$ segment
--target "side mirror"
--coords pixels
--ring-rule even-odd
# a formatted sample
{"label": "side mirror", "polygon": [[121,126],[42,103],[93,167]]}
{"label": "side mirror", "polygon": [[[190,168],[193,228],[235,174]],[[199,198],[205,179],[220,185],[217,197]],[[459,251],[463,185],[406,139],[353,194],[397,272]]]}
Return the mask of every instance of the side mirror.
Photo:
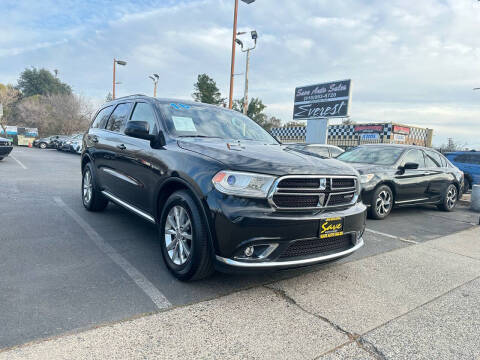
{"label": "side mirror", "polygon": [[408,162],[403,166],[399,167],[400,170],[404,170],[411,169],[409,170],[418,169],[419,165],[418,163]]}
{"label": "side mirror", "polygon": [[155,136],[150,134],[149,132],[150,128],[149,123],[144,121],[128,121],[125,130],[125,134],[132,137],[137,138],[148,140],[152,140],[156,137]]}

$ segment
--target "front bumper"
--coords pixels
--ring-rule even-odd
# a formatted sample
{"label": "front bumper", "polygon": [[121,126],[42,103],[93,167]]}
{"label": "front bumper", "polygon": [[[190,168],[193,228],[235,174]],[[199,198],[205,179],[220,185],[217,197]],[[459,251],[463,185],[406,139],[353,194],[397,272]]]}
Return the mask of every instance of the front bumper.
{"label": "front bumper", "polygon": [[0,146],[0,157],[4,157],[10,154],[10,153],[13,149],[13,146]]}
{"label": "front bumper", "polygon": [[[342,209],[312,212],[285,212],[272,209],[265,200],[239,198],[223,195],[213,191],[206,199],[211,212],[213,233],[217,264],[221,269],[226,267],[239,268],[284,268],[308,265],[328,261],[349,255],[364,245],[362,237],[365,228],[366,214],[366,207],[361,203]],[[301,256],[285,256],[286,252],[293,244],[300,245],[307,242],[314,246],[325,240],[319,238],[319,231],[321,220],[339,217],[343,218],[343,234],[351,239],[348,247],[336,248],[331,251],[311,252]],[[267,256],[260,258],[245,259],[244,250],[249,246],[259,247],[271,245],[274,248]]]}

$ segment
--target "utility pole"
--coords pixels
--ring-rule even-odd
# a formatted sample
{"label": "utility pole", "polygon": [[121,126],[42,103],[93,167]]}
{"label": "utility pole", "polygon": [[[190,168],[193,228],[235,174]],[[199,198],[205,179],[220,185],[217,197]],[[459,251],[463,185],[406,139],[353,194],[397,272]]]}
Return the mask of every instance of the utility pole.
{"label": "utility pole", "polygon": [[[243,43],[240,39],[236,39],[236,41],[241,47],[242,52],[246,52],[246,61],[245,82],[244,98],[243,105],[243,111],[244,115],[247,115],[248,107],[248,79],[249,65],[250,51],[255,49],[256,47],[258,35],[256,31],[254,30],[252,31],[251,32],[251,36],[254,41],[254,46],[246,49],[243,48]],[[246,32],[240,32],[236,34],[238,35],[242,35],[247,33]]]}
{"label": "utility pole", "polygon": [[[229,100],[229,104],[228,108],[232,109],[233,99],[233,93],[234,77],[235,55],[235,47],[237,31],[237,24],[238,4],[238,0],[235,0],[234,11],[233,31],[232,38],[232,45],[231,64],[230,81]],[[244,3],[249,4],[253,3],[256,0],[242,0]]]}

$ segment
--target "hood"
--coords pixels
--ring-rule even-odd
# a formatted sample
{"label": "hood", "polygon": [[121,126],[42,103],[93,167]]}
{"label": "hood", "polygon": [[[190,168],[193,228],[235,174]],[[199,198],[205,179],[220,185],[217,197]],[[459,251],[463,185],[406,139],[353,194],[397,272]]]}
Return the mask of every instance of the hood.
{"label": "hood", "polygon": [[324,159],[300,153],[285,146],[281,145],[267,145],[260,142],[252,141],[243,141],[239,143],[234,141],[229,141],[224,139],[208,138],[185,138],[177,141],[181,148],[207,156],[223,163],[226,169],[241,171],[262,173],[275,175],[279,176],[289,174],[320,174],[343,175],[357,175],[357,172],[349,165],[334,159]]}
{"label": "hood", "polygon": [[350,165],[355,169],[361,174],[376,173],[384,172],[393,170],[393,167],[389,165],[365,164],[367,163],[347,163]]}

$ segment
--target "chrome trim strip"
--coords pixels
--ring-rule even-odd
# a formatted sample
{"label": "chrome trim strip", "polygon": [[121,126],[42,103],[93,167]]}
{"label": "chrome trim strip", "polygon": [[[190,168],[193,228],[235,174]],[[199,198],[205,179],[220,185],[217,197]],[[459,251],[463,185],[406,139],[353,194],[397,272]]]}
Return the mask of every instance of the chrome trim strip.
{"label": "chrome trim strip", "polygon": [[125,202],[117,197],[106,191],[102,191],[103,196],[104,195],[119,205],[136,214],[155,224],[156,222],[154,218],[150,215],[135,207]]}
{"label": "chrome trim strip", "polygon": [[400,201],[396,201],[395,204],[401,204],[415,202],[428,200],[430,198],[420,198],[418,199],[406,200]]}
{"label": "chrome trim strip", "polygon": [[113,176],[132,184],[138,186],[140,186],[140,183],[132,178],[126,175],[120,173],[112,169],[104,167],[102,167],[102,170],[107,173],[111,174]]}
{"label": "chrome trim strip", "polygon": [[313,263],[326,261],[351,254],[363,246],[365,241],[361,237],[355,246],[347,250],[337,253],[308,259],[287,261],[265,262],[254,263],[252,262],[243,262],[237,261],[230,259],[221,257],[216,255],[217,262],[218,261],[231,266],[246,268],[258,268],[279,267],[292,266],[313,264]]}

